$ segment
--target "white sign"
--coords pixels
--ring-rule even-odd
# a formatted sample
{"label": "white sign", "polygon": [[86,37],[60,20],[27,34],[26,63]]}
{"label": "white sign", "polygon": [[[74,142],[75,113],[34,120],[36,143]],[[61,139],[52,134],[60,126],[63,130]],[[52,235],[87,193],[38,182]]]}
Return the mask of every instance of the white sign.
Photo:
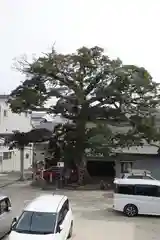
{"label": "white sign", "polygon": [[86,156],[89,157],[96,157],[103,158],[104,156],[104,154],[102,153],[87,153]]}
{"label": "white sign", "polygon": [[64,162],[57,162],[57,167],[64,167]]}

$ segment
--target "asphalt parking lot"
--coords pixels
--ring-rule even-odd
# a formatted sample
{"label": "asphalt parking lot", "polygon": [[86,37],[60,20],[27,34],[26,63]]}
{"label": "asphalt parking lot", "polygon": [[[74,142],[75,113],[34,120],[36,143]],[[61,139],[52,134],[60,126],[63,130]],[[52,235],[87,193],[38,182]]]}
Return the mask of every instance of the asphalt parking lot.
{"label": "asphalt parking lot", "polygon": [[[75,220],[74,221],[74,231],[72,239],[75,240],[107,240],[105,239],[114,240],[120,239],[127,240],[152,240],[150,239],[158,240],[160,237],[160,217],[145,217],[139,216],[135,218],[128,218],[119,213],[112,211],[112,201],[111,194],[106,192],[100,191],[68,191],[58,191],[58,193],[67,195],[69,198],[72,205]],[[50,192],[48,191],[43,191],[36,189],[32,188],[28,183],[16,183],[5,188],[1,189],[1,194],[4,194],[10,196],[12,201],[13,217],[18,216],[25,205],[31,200],[37,196]]]}

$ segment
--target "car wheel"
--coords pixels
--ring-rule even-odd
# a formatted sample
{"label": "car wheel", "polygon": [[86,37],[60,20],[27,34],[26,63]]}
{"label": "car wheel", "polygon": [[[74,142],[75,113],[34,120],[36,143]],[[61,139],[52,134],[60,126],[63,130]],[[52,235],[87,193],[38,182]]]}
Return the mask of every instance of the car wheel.
{"label": "car wheel", "polygon": [[73,222],[72,220],[70,230],[68,236],[68,238],[71,238],[73,233]]}
{"label": "car wheel", "polygon": [[124,210],[123,211],[126,216],[130,217],[134,217],[138,215],[138,208],[133,204],[127,204],[124,208]]}

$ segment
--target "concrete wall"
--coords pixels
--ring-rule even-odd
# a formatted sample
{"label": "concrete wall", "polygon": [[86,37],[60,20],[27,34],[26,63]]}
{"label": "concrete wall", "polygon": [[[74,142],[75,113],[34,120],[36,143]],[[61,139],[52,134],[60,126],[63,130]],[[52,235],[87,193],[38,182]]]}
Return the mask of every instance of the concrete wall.
{"label": "concrete wall", "polygon": [[44,161],[46,153],[46,149],[48,146],[48,144],[46,143],[36,143],[38,144],[34,144],[34,162],[43,161]]}
{"label": "concrete wall", "polygon": [[[151,171],[153,177],[154,177],[159,180],[160,180],[160,157],[154,156],[145,156],[147,157],[141,156],[130,156],[130,159],[128,156],[128,160],[124,159],[124,162],[132,162],[132,168],[134,169],[138,169],[147,170]],[[116,176],[119,177],[121,172],[121,162],[123,162],[123,159],[121,158],[116,160]]]}
{"label": "concrete wall", "polygon": [[[1,157],[2,156],[0,163],[0,172],[7,172],[16,171],[20,171],[20,151],[18,149],[14,149],[11,151],[8,150],[8,148],[3,147],[3,150],[1,146],[0,153]],[[26,170],[31,166],[33,157],[33,152],[32,147],[26,147],[24,151],[24,169]],[[6,152],[11,152],[11,158],[9,159],[4,159],[3,157],[3,153]]]}
{"label": "concrete wall", "polygon": [[35,162],[44,161],[45,155],[44,153],[43,155],[44,151],[42,150],[36,149],[35,155],[34,156],[34,160]]}
{"label": "concrete wall", "polygon": [[160,180],[160,158],[158,159],[153,157],[153,158],[148,159],[140,160],[137,159],[133,164],[133,168],[136,169],[145,169],[151,171],[153,177],[154,177],[159,180]]}
{"label": "concrete wall", "polygon": [[90,161],[114,161],[115,163],[115,167],[116,177],[120,177],[121,173],[121,163],[123,162],[128,163],[132,163],[132,168],[134,169],[138,169],[147,170],[151,171],[153,177],[154,177],[159,180],[160,180],[160,156],[149,155],[143,156],[145,155],[124,154],[122,154],[116,157],[107,157],[109,158],[101,157],[88,157],[87,160]]}

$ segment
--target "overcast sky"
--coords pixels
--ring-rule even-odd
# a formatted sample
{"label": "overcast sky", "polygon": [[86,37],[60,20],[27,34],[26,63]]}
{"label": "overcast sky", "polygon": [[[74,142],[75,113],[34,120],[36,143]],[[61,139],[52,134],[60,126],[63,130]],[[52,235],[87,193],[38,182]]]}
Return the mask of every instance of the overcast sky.
{"label": "overcast sky", "polygon": [[42,52],[48,51],[54,42],[56,42],[56,47],[58,51],[66,52],[70,52],[84,45],[89,46],[98,45],[105,48],[109,55],[114,57],[119,56],[124,62],[146,67],[150,72],[155,80],[160,82],[160,70],[159,66],[160,52],[160,0],[0,0],[0,81],[1,85],[0,89],[0,93],[8,93],[18,85],[24,78],[12,68],[14,58],[19,56],[25,53],[30,57],[34,54],[38,55]]}

